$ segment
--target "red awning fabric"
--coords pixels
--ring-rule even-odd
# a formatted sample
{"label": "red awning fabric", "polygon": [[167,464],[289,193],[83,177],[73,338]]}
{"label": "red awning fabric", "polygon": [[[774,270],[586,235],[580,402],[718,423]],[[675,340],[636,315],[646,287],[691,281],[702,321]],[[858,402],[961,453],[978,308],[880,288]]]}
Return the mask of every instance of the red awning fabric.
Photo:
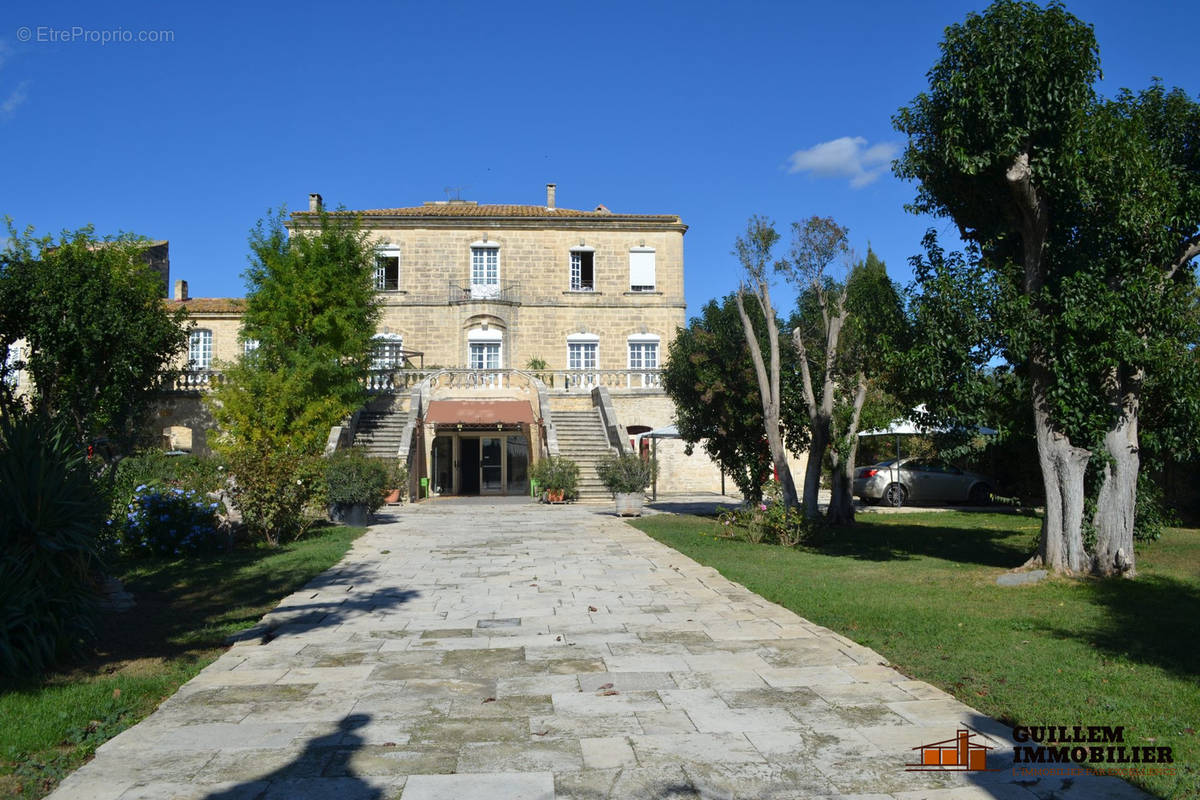
{"label": "red awning fabric", "polygon": [[522,400],[436,400],[430,402],[425,419],[426,424],[449,424],[480,425],[535,423],[530,403]]}

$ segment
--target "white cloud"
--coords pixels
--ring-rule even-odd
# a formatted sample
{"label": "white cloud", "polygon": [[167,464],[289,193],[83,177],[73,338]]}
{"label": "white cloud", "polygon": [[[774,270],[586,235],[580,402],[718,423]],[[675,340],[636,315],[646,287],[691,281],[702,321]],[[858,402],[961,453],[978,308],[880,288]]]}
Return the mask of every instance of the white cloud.
{"label": "white cloud", "polygon": [[28,81],[23,81],[16,86],[0,104],[0,117],[7,117],[12,115],[18,107],[22,105],[27,99],[28,95],[26,89],[28,85]]}
{"label": "white cloud", "polygon": [[789,158],[788,173],[809,172],[820,177],[849,177],[851,187],[860,188],[872,182],[887,169],[891,161],[899,152],[899,145],[892,143],[881,143],[869,146],[864,137],[841,137],[794,153]]}

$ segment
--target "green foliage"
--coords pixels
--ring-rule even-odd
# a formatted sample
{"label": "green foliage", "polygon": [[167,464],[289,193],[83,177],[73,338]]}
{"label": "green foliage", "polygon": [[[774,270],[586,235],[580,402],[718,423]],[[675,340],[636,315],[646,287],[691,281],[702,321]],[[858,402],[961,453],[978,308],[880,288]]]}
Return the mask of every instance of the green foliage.
{"label": "green foliage", "polygon": [[652,459],[644,460],[636,454],[629,453],[618,456],[609,455],[596,465],[596,471],[601,481],[609,491],[615,494],[635,494],[644,491],[651,483],[657,474],[658,466],[656,461]]}
{"label": "green foliage", "polygon": [[525,369],[532,371],[543,371],[547,369],[547,363],[544,359],[537,357],[532,357],[528,359]]}
{"label": "green foliage", "polygon": [[0,254],[0,352],[22,337],[27,341],[28,361],[23,365],[33,380],[35,405],[69,424],[80,441],[108,438],[121,452],[131,449],[145,412],[156,393],[173,379],[173,364],[187,346],[186,314],[181,308],[169,313],[163,299],[164,289],[160,277],[148,267],[143,257],[146,240],[129,234],[98,239],[90,226],[62,234],[57,241],[49,237],[35,238],[30,228],[21,234],[9,225],[9,248]]}
{"label": "green foliage", "polygon": [[61,657],[79,653],[94,634],[93,622],[96,600],[97,536],[105,518],[106,505],[90,474],[83,451],[62,423],[51,422],[41,414],[0,415],[0,616],[0,675],[16,676],[40,673]]}
{"label": "green foliage", "polygon": [[370,364],[379,305],[373,286],[374,249],[358,218],[344,213],[321,213],[313,227],[302,229],[289,237],[282,212],[265,222],[261,220],[250,236],[251,263],[245,275],[249,289],[241,334],[259,342],[259,347],[226,368],[226,378],[206,399],[222,432],[214,447],[225,458],[236,479],[235,499],[249,528],[272,542],[295,535],[305,527],[304,508],[319,501],[322,467],[318,462],[331,428],[365,403],[364,377]]}
{"label": "green foliage", "polygon": [[325,475],[329,503],[333,505],[365,505],[372,513],[382,506],[385,492],[395,486],[389,482],[388,467],[382,460],[369,458],[360,447],[337,451],[326,458]]}
{"label": "green foliage", "polygon": [[203,458],[193,455],[168,455],[160,449],[148,449],[119,461],[113,469],[109,493],[111,510],[110,517],[117,518],[123,517],[138,487],[143,485],[164,489],[178,489],[195,492],[200,497],[219,490],[225,484],[226,472],[222,463],[216,458]]}
{"label": "green foliage", "polygon": [[301,452],[286,446],[278,448],[262,439],[239,444],[226,450],[227,464],[234,477],[231,493],[249,532],[272,546],[301,536],[317,520],[317,514],[306,513],[309,507],[322,505],[324,497],[323,459],[319,456]]}
{"label": "green foliage", "polygon": [[537,481],[542,491],[563,491],[566,497],[570,498],[576,496],[579,477],[579,468],[576,462],[563,456],[548,456],[541,459],[534,464],[530,472],[531,479]]}
{"label": "green foliage", "polygon": [[1036,185],[1053,185],[1060,191],[1071,190],[1070,162],[1081,150],[1084,116],[1093,99],[1093,83],[1099,75],[1099,57],[1093,30],[1055,2],[1044,8],[1032,2],[997,0],[981,14],[970,13],[964,22],[946,27],[939,58],[928,74],[929,87],[893,118],[894,125],[910,139],[897,165],[897,176],[919,182],[914,210],[952,218],[968,239],[992,242],[1008,235],[1018,220],[1005,174],[1019,153],[1027,154]]}
{"label": "green foliage", "polygon": [[[697,443],[729,474],[744,496],[752,500],[761,497],[762,487],[771,475],[771,454],[765,438],[761,401],[755,388],[757,380],[732,293],[719,303],[711,299],[670,344],[661,381],[676,410],[676,425],[690,452]],[[807,429],[798,386],[795,349],[785,340],[779,346],[781,365],[780,376],[785,440],[793,451],[803,451]],[[752,303],[745,305],[765,353],[769,349],[761,308]]]}
{"label": "green foliage", "polygon": [[819,523],[805,518],[803,514],[787,508],[782,499],[778,482],[770,481],[764,488],[764,495],[762,499],[737,508],[721,510],[718,515],[719,535],[730,539],[741,539],[753,544],[766,544],[790,547],[813,542],[821,530]]}
{"label": "green foliage", "polygon": [[230,545],[228,539],[217,530],[216,512],[218,505],[195,491],[178,488],[156,488],[144,484],[137,487],[122,516],[108,521],[111,545],[122,555],[136,557],[176,557],[220,550]]}

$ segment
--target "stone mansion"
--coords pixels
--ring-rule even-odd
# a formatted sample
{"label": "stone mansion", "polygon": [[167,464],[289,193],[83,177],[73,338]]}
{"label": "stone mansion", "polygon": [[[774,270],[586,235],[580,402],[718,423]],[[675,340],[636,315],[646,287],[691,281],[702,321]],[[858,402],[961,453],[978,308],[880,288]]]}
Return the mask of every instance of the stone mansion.
{"label": "stone mansion", "polygon": [[[580,463],[582,496],[604,496],[592,465],[607,452],[626,452],[640,444],[637,434],[673,424],[673,407],[659,385],[660,368],[676,329],[684,325],[683,240],[687,227],[677,215],[615,214],[601,204],[590,210],[558,208],[553,184],[547,184],[545,205],[488,205],[462,200],[435,201],[412,207],[332,212],[358,215],[376,248],[375,282],[381,308],[368,405],[330,435],[330,448],[357,443],[380,457],[403,457],[409,462],[412,496],[529,493],[529,466],[544,455],[564,455]],[[190,368],[161,407],[159,423],[175,446],[204,451],[205,412],[197,400],[221,367],[254,345],[239,338],[242,301],[236,298],[189,298],[185,282],[177,281],[171,302],[185,306],[194,325],[189,346]],[[720,472],[702,452],[687,457],[679,440],[659,441],[660,492],[718,490],[722,486]],[[288,228],[295,236],[316,225],[323,200],[313,193],[307,211],[292,213]]]}

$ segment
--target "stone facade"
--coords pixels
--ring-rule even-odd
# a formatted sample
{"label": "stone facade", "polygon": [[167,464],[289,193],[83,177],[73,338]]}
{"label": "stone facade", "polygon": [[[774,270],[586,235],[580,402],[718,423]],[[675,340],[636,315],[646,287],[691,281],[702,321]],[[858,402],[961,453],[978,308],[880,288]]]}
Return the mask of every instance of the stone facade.
{"label": "stone facade", "polygon": [[[402,343],[406,367],[472,369],[472,345],[485,342],[500,355],[487,368],[526,370],[531,360],[544,364],[530,371],[547,380],[553,411],[581,411],[592,407],[589,376],[582,385],[562,380],[564,370],[627,371],[636,367],[660,367],[678,328],[684,325],[683,238],[686,228],[678,216],[615,214],[600,206],[591,211],[555,208],[553,186],[549,186],[546,206],[482,205],[461,201],[435,202],[413,207],[346,212],[359,215],[376,249],[381,313],[378,332],[392,344]],[[610,391],[619,425],[637,432],[670,425],[674,415],[670,399],[640,372],[599,377]],[[239,299],[188,298],[186,284],[177,280],[172,302],[186,306],[196,330],[209,332],[213,367],[240,357],[244,346],[239,337],[242,303]],[[680,441],[659,442],[660,470],[659,493],[720,490],[720,472],[701,450],[687,457]],[[205,425],[188,402],[162,408],[158,423],[177,446],[186,442],[189,423]],[[308,212],[293,213],[288,227],[296,236],[320,223],[321,197],[312,195]],[[408,413],[408,394],[402,391],[391,406],[399,413]],[[433,429],[423,438],[424,461],[433,459]],[[204,449],[203,434],[192,437],[192,449]],[[586,348],[588,363],[579,364],[579,344]],[[541,441],[531,433],[535,461]],[[653,365],[637,362],[653,351]],[[576,361],[570,361],[570,344],[576,344]],[[487,395],[493,399],[505,394],[492,388]],[[201,393],[204,385],[183,387]],[[548,421],[536,412],[539,426]]]}

